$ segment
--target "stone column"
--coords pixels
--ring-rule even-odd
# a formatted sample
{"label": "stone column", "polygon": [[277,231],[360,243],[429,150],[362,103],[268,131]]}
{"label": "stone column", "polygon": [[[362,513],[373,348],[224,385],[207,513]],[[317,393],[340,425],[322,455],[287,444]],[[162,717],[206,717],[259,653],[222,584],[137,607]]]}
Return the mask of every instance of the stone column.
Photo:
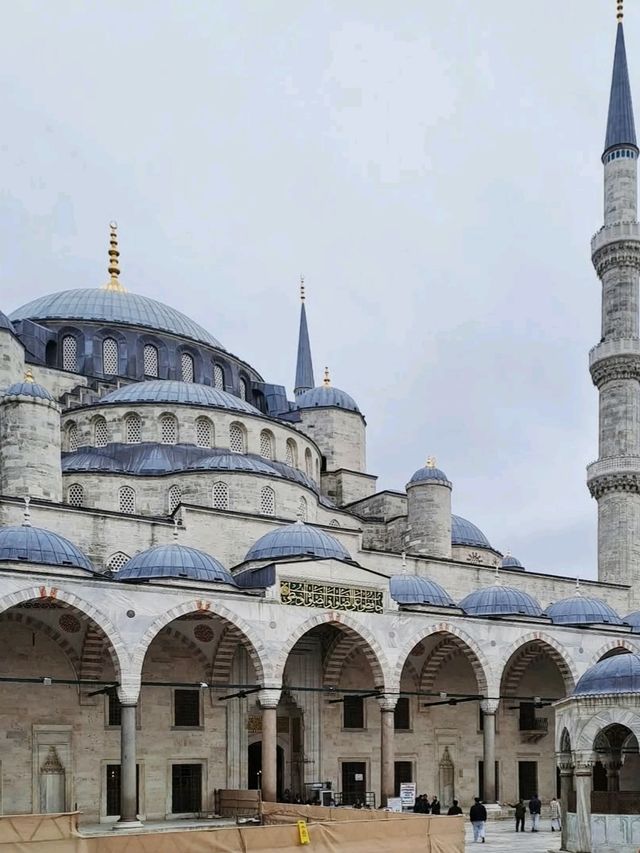
{"label": "stone column", "polygon": [[567,850],[567,815],[569,808],[569,800],[571,792],[573,788],[573,766],[572,759],[570,754],[562,753],[558,755],[557,764],[560,771],[560,797],[561,819],[561,850]]}
{"label": "stone column", "polygon": [[260,691],[259,699],[262,710],[262,774],[261,778],[262,800],[270,802],[277,802],[277,710],[281,693],[280,689],[268,689]]}
{"label": "stone column", "polygon": [[576,794],[576,842],[575,853],[591,853],[591,807],[592,775],[593,761],[591,757],[576,757],[574,771]]}
{"label": "stone column", "polygon": [[381,805],[386,805],[389,798],[395,795],[394,787],[395,779],[395,766],[394,762],[395,752],[394,738],[395,734],[395,723],[394,714],[397,701],[397,696],[384,696],[379,699],[381,713]]}
{"label": "stone column", "polygon": [[500,700],[494,699],[486,699],[481,702],[481,709],[483,713],[483,771],[484,803],[490,805],[496,804],[495,746],[496,716]]}
{"label": "stone column", "polygon": [[137,793],[136,788],[136,704],[121,702],[121,754],[120,777],[120,817],[116,827],[124,829],[140,826],[142,822],[138,821],[136,806]]}

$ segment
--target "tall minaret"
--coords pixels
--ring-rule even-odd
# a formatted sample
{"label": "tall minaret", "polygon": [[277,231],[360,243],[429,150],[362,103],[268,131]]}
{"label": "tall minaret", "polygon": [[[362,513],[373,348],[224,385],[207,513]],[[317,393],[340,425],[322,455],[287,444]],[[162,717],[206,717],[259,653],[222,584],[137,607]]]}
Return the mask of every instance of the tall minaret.
{"label": "tall minaret", "polygon": [[315,386],[311,353],[307,323],[305,304],[305,292],[304,277],[300,278],[300,291],[301,307],[299,333],[296,370],[294,393],[296,397]]}
{"label": "tall minaret", "polygon": [[637,163],[638,155],[624,37],[622,2],[618,2],[618,22],[605,147],[602,157],[604,168],[604,225],[592,240],[592,260],[602,284],[602,341],[590,352],[590,370],[593,381],[599,391],[599,459],[588,467],[588,488],[598,503],[598,580],[631,585],[640,575],[640,349],[639,326],[640,227],[637,221]]}

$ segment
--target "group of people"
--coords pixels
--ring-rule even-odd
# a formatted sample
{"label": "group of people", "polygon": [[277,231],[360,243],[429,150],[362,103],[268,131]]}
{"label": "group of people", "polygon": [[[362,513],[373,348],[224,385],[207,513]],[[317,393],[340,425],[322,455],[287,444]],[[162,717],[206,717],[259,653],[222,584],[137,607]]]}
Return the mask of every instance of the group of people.
{"label": "group of people", "polygon": [[[530,832],[538,832],[539,829],[542,803],[536,793],[528,802],[528,808],[531,818],[532,827]],[[517,803],[508,805],[515,809],[515,831],[524,832],[527,808],[523,800],[519,799]],[[550,802],[551,832],[561,831],[561,826],[560,819],[561,815],[560,804],[556,798],[552,798]]]}
{"label": "group of people", "polygon": [[430,799],[428,794],[421,794],[416,797],[413,810],[415,813],[439,815],[441,814],[441,803],[435,795]]}

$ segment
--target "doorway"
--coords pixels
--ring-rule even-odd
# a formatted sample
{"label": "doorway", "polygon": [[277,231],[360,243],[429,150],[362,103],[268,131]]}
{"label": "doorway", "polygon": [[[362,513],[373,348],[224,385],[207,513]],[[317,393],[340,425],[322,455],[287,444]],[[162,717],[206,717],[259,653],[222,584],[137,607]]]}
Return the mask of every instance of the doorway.
{"label": "doorway", "polygon": [[366,762],[342,762],[342,804],[347,805],[353,805],[357,800],[364,804],[366,797]]}
{"label": "doorway", "polygon": [[[248,750],[248,788],[254,790],[261,789],[262,763],[262,741],[257,741],[249,745]],[[277,798],[280,802],[284,788],[284,750],[281,746],[277,746]]]}
{"label": "doorway", "polygon": [[532,796],[538,792],[538,764],[534,761],[520,761],[518,764],[518,783],[519,797],[525,801],[529,800]]}

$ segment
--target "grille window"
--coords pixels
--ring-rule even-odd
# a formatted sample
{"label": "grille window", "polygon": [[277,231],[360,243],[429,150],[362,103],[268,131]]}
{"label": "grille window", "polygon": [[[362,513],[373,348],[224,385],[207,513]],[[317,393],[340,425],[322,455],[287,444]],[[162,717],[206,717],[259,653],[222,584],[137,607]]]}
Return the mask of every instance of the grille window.
{"label": "grille window", "polygon": [[399,697],[394,712],[394,728],[397,730],[410,730],[410,702],[409,697]]}
{"label": "grille window", "polygon": [[74,336],[68,335],[63,337],[62,344],[62,366],[63,370],[73,371],[77,371],[77,342]]}
{"label": "grille window", "polygon": [[273,442],[271,434],[265,430],[260,433],[260,455],[265,458],[269,459],[273,459]]}
{"label": "grille window", "polygon": [[272,488],[267,486],[262,489],[260,493],[260,500],[259,511],[261,515],[275,516],[275,493]]}
{"label": "grille window", "polygon": [[72,506],[81,507],[83,504],[84,496],[84,492],[83,487],[79,484],[73,484],[69,486],[68,493],[68,503]]}
{"label": "grille window", "polygon": [[173,764],[172,769],[172,814],[196,813],[200,812],[202,807],[202,766],[198,764]]}
{"label": "grille window", "polygon": [[77,424],[73,423],[68,426],[67,431],[67,446],[69,452],[74,452],[78,450],[79,444],[79,436]]}
{"label": "grille window", "polygon": [[229,489],[227,484],[223,482],[217,482],[213,484],[212,493],[212,502],[213,508],[223,510],[229,510]]}
{"label": "grille window", "polygon": [[247,384],[245,380],[241,378],[239,384],[240,399],[247,401]]}
{"label": "grille window", "polygon": [[202,447],[209,448],[213,446],[213,424],[207,417],[199,417],[196,421],[196,442],[197,446]]}
{"label": "grille window", "polygon": [[306,499],[304,497],[300,497],[298,509],[298,518],[305,523],[308,519],[308,507]]}
{"label": "grille window", "polygon": [[364,701],[361,695],[345,695],[343,705],[343,728],[348,729],[364,729]]}
{"label": "grille window", "polygon": [[187,382],[194,382],[194,361],[192,356],[187,353],[182,353],[181,358],[181,363],[182,381]]}
{"label": "grille window", "polygon": [[119,371],[118,344],[116,340],[112,338],[108,338],[103,341],[102,352],[103,350],[103,373],[108,374],[117,375]]}
{"label": "grille window", "polygon": [[243,428],[238,424],[231,424],[229,438],[229,447],[232,452],[245,453],[245,441]]}
{"label": "grille window", "polygon": [[108,443],[108,429],[106,420],[101,416],[94,421],[94,443],[96,447],[105,447]]}
{"label": "grille window", "polygon": [[292,439],[288,439],[286,445],[286,464],[292,467],[297,467],[297,447],[295,443]]}
{"label": "grille window", "polygon": [[130,514],[135,514],[136,507],[135,506],[135,492],[132,487],[124,486],[119,489],[119,512]]}
{"label": "grille window", "polygon": [[224,391],[225,384],[224,379],[224,372],[221,366],[216,364],[214,367],[213,375],[214,381],[214,386],[216,389]]}
{"label": "grille window", "polygon": [[[106,812],[107,816],[118,816],[120,812],[121,780],[121,769],[119,764],[108,764],[106,767]],[[136,768],[136,813],[140,812],[139,799],[139,766],[137,763]]]}
{"label": "grille window", "polygon": [[126,442],[130,444],[136,444],[141,442],[141,420],[139,416],[135,414],[131,414],[126,417],[125,422],[125,428]]}
{"label": "grille window", "polygon": [[307,448],[305,452],[305,467],[306,473],[309,477],[313,477],[313,467],[312,456],[311,451]]}
{"label": "grille window", "polygon": [[168,499],[169,513],[172,514],[179,505],[182,499],[182,495],[180,487],[174,484],[169,490],[168,495]]}
{"label": "grille window", "polygon": [[189,689],[176,689],[174,692],[174,726],[179,727],[196,727],[200,726],[200,691]]}
{"label": "grille window", "polygon": [[171,415],[165,415],[160,419],[161,433],[161,443],[166,444],[177,444],[177,420]]}
{"label": "grille window", "polygon": [[114,553],[108,558],[107,567],[113,572],[117,572],[126,565],[130,558],[126,553],[120,551]]}
{"label": "grille window", "polygon": [[158,377],[159,371],[159,365],[158,350],[154,345],[148,344],[144,346],[143,356],[144,368],[144,375],[152,377]]}

